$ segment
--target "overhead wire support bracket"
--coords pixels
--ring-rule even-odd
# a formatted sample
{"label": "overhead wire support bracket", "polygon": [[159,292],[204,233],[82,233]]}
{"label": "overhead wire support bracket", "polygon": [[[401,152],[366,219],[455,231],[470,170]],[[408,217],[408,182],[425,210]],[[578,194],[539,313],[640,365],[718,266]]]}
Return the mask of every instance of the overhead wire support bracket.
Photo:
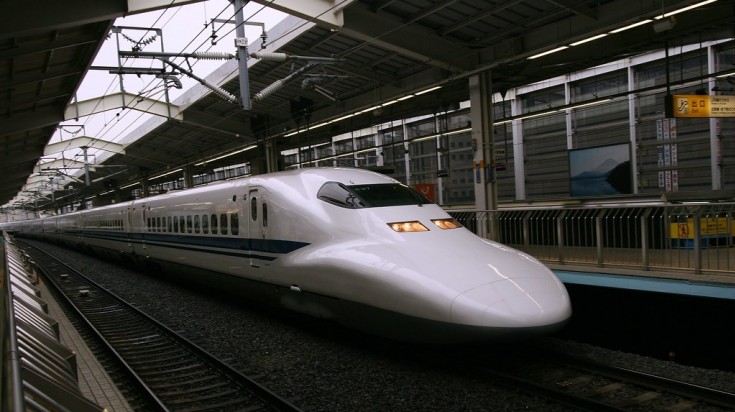
{"label": "overhead wire support bracket", "polygon": [[290,81],[307,70],[315,66],[314,64],[309,64],[296,70],[284,78],[277,80],[264,88],[259,92],[254,95],[252,100],[255,102],[261,101],[284,86]]}
{"label": "overhead wire support bracket", "polygon": [[238,98],[224,89],[219,86],[208,81],[207,80],[196,75],[192,72],[172,62],[167,60],[166,63],[177,69],[183,73],[196,80],[216,94],[226,100],[232,103],[236,103],[238,100]]}
{"label": "overhead wire support bracket", "polygon": [[224,89],[194,74],[192,71],[172,62],[170,59],[179,57],[214,60],[227,60],[237,58],[233,54],[221,52],[204,52],[182,53],[150,52],[130,51],[120,51],[119,54],[122,57],[145,58],[153,58],[158,59],[184,74],[196,80],[222,98],[232,103],[236,103],[238,98]]}
{"label": "overhead wire support bracket", "polygon": [[307,56],[293,55],[288,53],[274,52],[271,53],[267,52],[254,52],[249,54],[251,57],[266,61],[279,61],[283,62],[288,61],[304,61],[313,64],[341,64],[347,60],[343,58],[336,58],[313,56]]}
{"label": "overhead wire support bracket", "polygon": [[237,58],[234,54],[222,52],[203,52],[181,53],[151,52],[145,52],[132,50],[130,51],[119,51],[119,55],[122,57],[145,58],[157,58],[164,59],[181,57],[184,58],[192,58],[206,60],[227,60]]}
{"label": "overhead wire support bracket", "polygon": [[[261,101],[281,88],[298,76],[303,74],[309,69],[324,64],[340,64],[345,62],[346,60],[342,58],[336,58],[313,56],[301,56],[278,52],[252,52],[249,56],[265,61],[292,62],[301,61],[307,64],[297,70],[293,70],[289,75],[282,79],[277,80],[264,88],[253,96],[253,101],[257,102]],[[312,89],[323,95],[333,101],[336,101],[334,95],[327,90],[315,84],[318,76],[322,76],[325,80],[329,74],[317,75],[301,84],[303,89]],[[337,75],[331,75],[332,78],[342,77]]]}

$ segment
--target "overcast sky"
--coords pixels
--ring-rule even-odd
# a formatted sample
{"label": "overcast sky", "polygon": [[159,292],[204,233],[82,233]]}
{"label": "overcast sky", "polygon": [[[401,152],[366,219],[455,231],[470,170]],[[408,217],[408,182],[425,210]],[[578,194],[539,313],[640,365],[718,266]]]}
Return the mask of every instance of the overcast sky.
{"label": "overcast sky", "polygon": [[[216,36],[216,44],[212,44],[212,19],[234,20],[235,8],[229,0],[210,0],[203,2],[121,18],[115,22],[115,26],[126,27],[162,29],[162,37],[144,30],[126,29],[119,35],[111,34],[104,43],[92,66],[118,66],[118,40],[120,50],[130,50],[135,41],[151,41],[143,46],[142,52],[162,52],[171,53],[200,51],[221,52],[235,54],[234,37],[235,24],[213,22]],[[75,134],[81,134],[77,125],[84,124],[84,135],[110,141],[118,141],[149,117],[136,110],[113,109],[95,115],[64,123],[73,126],[65,127],[56,133],[51,142],[70,139]],[[81,101],[121,91],[119,77],[104,71],[90,70],[78,91],[77,98]],[[123,75],[123,84],[126,92],[136,94],[142,92],[148,97],[161,100],[165,99],[161,82],[152,75],[129,75]],[[264,23],[268,31],[286,15],[250,1],[244,9],[243,14],[245,21]],[[223,60],[190,60],[194,73],[200,77],[205,77],[222,64]],[[162,67],[162,62],[153,59],[129,58],[122,63],[127,67]],[[169,88],[171,101],[199,82],[182,75],[180,79],[183,89]],[[248,43],[259,40],[262,31],[260,27],[245,25]],[[188,68],[183,58],[173,61]]]}

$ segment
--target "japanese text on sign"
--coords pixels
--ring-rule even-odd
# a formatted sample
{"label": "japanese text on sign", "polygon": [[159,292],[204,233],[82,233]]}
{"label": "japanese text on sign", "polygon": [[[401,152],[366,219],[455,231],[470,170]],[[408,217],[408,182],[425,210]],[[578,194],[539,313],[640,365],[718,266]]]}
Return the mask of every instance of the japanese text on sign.
{"label": "japanese text on sign", "polygon": [[672,116],[678,118],[697,118],[720,117],[735,117],[735,96],[720,96],[698,95],[672,95]]}

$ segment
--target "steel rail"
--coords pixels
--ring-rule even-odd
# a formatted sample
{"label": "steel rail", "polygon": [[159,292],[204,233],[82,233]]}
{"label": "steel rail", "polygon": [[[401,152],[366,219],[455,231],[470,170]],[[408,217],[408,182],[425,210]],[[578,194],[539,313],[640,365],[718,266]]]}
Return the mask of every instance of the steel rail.
{"label": "steel rail", "polygon": [[165,411],[181,409],[196,410],[215,404],[219,407],[246,407],[258,410],[300,411],[300,409],[237,370],[224,363],[192,342],[182,337],[117,296],[43,250],[33,247],[34,257],[38,264],[43,258],[54,260],[54,265],[41,265],[42,275],[63,295],[65,300],[81,318],[119,362],[153,404]]}

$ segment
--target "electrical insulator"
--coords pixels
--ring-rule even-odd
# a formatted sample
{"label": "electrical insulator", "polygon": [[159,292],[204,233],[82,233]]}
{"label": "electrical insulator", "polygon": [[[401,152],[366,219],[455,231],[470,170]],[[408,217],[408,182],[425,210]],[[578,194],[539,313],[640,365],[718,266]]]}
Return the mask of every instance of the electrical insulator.
{"label": "electrical insulator", "polygon": [[271,94],[275,92],[284,86],[285,82],[284,80],[278,80],[266,87],[259,92],[253,96],[252,100],[256,102],[261,101]]}
{"label": "electrical insulator", "polygon": [[263,60],[272,61],[286,61],[290,56],[285,53],[277,53],[259,52],[250,53],[251,57]]}
{"label": "electrical insulator", "polygon": [[234,59],[235,57],[233,54],[221,52],[193,52],[190,56],[197,59],[210,60],[223,60]]}
{"label": "electrical insulator", "polygon": [[228,101],[232,103],[237,102],[237,97],[220,87],[204,79],[200,82],[212,90],[216,94]]}

